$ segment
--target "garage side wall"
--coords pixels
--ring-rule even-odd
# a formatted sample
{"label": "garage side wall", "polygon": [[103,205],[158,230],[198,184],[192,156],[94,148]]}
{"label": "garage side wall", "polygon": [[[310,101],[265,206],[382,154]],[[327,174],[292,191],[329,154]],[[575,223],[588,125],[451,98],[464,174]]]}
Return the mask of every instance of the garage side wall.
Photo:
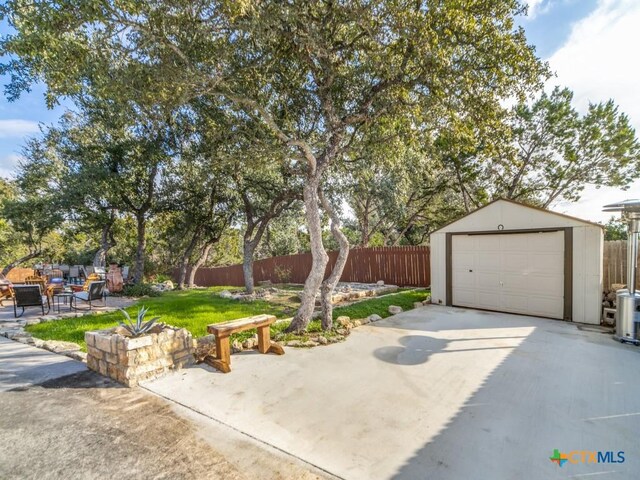
{"label": "garage side wall", "polygon": [[433,233],[430,238],[430,245],[431,249],[430,256],[431,282],[431,298],[432,303],[446,305],[446,233]]}
{"label": "garage side wall", "polygon": [[573,322],[600,325],[601,308],[603,237],[602,229],[595,226],[586,226],[573,227]]}

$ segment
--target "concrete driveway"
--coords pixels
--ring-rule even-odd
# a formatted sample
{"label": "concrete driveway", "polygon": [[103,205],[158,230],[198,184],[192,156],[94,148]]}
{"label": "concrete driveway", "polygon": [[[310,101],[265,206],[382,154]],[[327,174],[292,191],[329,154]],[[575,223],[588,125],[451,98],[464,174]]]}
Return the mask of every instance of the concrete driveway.
{"label": "concrete driveway", "polygon": [[[305,350],[288,348],[284,356],[244,354],[232,356],[232,373],[224,375],[201,365],[146,384],[149,390],[254,437],[338,477],[353,479],[454,479],[591,478],[637,478],[640,465],[640,349],[615,343],[610,336],[563,322],[520,316],[434,306],[428,306],[356,329],[345,343]],[[549,460],[556,448],[561,453],[588,451],[624,452],[625,463],[566,463],[561,467]]]}

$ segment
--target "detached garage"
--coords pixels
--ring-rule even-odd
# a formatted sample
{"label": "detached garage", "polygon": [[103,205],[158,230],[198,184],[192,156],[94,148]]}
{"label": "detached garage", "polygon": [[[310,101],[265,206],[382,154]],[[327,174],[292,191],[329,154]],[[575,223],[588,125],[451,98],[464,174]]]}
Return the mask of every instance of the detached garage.
{"label": "detached garage", "polygon": [[508,200],[499,199],[436,231],[431,236],[431,287],[432,303],[544,317],[599,325],[601,313],[603,231],[601,225]]}

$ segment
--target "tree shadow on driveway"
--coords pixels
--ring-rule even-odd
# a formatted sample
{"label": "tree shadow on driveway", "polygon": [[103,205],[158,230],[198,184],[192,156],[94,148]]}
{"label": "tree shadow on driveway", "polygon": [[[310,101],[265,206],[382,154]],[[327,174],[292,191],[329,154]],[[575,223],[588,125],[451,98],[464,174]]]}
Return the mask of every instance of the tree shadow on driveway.
{"label": "tree shadow on driveway", "polygon": [[[477,341],[477,338],[443,339],[422,335],[409,335],[398,338],[399,346],[387,346],[376,349],[373,353],[376,358],[385,362],[398,365],[417,365],[426,363],[433,354],[440,353],[454,353],[464,351],[490,350],[501,349],[513,349],[513,346],[499,346],[468,348],[457,348],[453,350],[447,350],[447,347],[454,342],[467,341]],[[482,340],[507,339],[514,339],[527,338],[524,336],[510,336],[508,337],[482,337]]]}

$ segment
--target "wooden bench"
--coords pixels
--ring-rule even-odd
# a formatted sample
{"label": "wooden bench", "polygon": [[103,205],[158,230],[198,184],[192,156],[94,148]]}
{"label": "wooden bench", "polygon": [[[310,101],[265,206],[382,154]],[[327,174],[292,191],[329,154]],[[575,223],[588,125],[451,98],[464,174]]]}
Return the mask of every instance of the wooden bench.
{"label": "wooden bench", "polygon": [[230,335],[236,333],[252,329],[257,329],[258,339],[258,351],[261,353],[273,353],[279,355],[284,354],[284,349],[279,345],[271,342],[270,335],[270,325],[276,321],[276,317],[272,315],[266,315],[264,314],[222,323],[208,325],[207,329],[209,333],[214,334],[216,343],[216,358],[204,361],[224,373],[230,373]]}

